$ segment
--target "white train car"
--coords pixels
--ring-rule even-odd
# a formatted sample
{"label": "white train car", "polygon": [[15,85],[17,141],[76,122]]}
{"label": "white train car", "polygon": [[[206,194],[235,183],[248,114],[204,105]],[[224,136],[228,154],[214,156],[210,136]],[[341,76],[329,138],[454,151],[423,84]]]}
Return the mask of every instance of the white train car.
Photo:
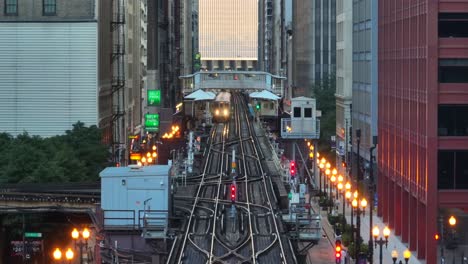
{"label": "white train car", "polygon": [[218,93],[215,99],[211,104],[211,108],[212,116],[213,123],[224,123],[229,122],[230,118],[231,100],[231,94],[228,92],[221,92],[219,93]]}

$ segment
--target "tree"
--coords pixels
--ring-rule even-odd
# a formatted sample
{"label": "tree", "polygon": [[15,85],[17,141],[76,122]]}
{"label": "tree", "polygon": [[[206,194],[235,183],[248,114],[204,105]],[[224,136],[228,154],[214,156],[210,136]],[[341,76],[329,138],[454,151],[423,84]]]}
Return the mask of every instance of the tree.
{"label": "tree", "polygon": [[[320,121],[321,133],[320,138],[318,142],[318,151],[322,154],[328,155],[331,151],[330,143],[331,137],[336,135],[336,101],[335,96],[336,88],[335,75],[330,75],[329,77],[318,83],[313,86],[313,93],[315,96],[317,104],[317,109],[322,111],[322,115]],[[333,160],[335,159],[327,158],[329,160]]]}
{"label": "tree", "polygon": [[0,162],[0,183],[53,182],[90,182],[99,180],[99,172],[107,166],[108,154],[107,147],[101,143],[101,131],[95,126],[85,127],[84,123],[79,122],[74,125],[72,130],[66,131],[65,135],[47,138],[43,138],[25,133],[19,135],[15,138],[5,133],[0,133],[0,146],[2,150],[0,153],[1,164]]}

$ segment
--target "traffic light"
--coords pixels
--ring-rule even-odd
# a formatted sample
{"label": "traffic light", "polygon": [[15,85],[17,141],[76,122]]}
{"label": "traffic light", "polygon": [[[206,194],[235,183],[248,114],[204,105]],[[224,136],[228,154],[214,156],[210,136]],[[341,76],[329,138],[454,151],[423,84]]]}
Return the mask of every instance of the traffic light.
{"label": "traffic light", "polygon": [[231,184],[231,189],[230,187],[231,191],[231,201],[234,202],[235,202],[236,198],[236,186],[235,184]]}
{"label": "traffic light", "polygon": [[336,240],[335,245],[335,259],[337,264],[341,263],[341,259],[342,249],[341,242],[340,240]]}
{"label": "traffic light", "polygon": [[291,177],[295,177],[296,173],[296,165],[295,161],[290,161],[290,173]]}
{"label": "traffic light", "polygon": [[259,110],[261,109],[261,103],[257,102],[259,103],[256,103],[256,109]]}

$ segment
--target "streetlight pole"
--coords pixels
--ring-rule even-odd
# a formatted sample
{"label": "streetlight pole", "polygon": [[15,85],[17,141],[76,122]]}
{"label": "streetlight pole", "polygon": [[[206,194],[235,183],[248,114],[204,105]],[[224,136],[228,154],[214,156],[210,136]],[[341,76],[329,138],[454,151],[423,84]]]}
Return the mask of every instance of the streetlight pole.
{"label": "streetlight pole", "polygon": [[[360,186],[360,178],[361,180],[360,171],[360,145],[361,131],[360,129],[356,129],[357,149],[357,162],[356,169],[357,171],[356,176],[357,174],[356,181],[356,187],[359,193],[362,193]],[[359,205],[357,209],[356,224],[357,229],[356,232],[357,232],[356,237],[356,259],[357,261],[358,254],[360,247],[360,212]]]}
{"label": "streetlight pole", "polygon": [[78,241],[80,234],[76,228],[74,228],[71,234],[75,242],[75,249],[78,245],[79,249],[80,257],[80,264],[83,264],[83,247],[87,248],[88,240],[90,233],[88,229],[86,228],[85,227],[81,233],[83,240],[84,238],[84,242],[82,241]]}
{"label": "streetlight pole", "polygon": [[[355,246],[356,244],[355,257],[356,261],[357,261],[360,249],[361,240],[360,233],[360,216],[361,212],[365,210],[365,208],[367,205],[367,201],[364,197],[360,202],[360,204],[358,204],[357,197],[357,192],[355,192],[355,198],[352,202],[352,206],[356,208],[356,219],[357,217],[356,224],[356,239]],[[361,209],[362,206],[362,211]]]}
{"label": "streetlight pole", "polygon": [[[369,150],[370,155],[369,176],[370,182],[370,186],[369,191],[370,189],[369,202],[370,202],[369,211],[370,222],[369,227],[372,228],[373,224],[373,206],[374,202],[373,200],[374,196],[374,192],[375,186],[373,172],[373,151],[376,147],[375,145],[376,141],[374,144]],[[370,259],[369,257],[370,264],[373,264],[373,237],[371,232],[369,232],[369,251]]]}
{"label": "streetlight pole", "polygon": [[[383,246],[384,244],[387,249],[388,243],[388,238],[390,234],[390,229],[387,227],[386,226],[383,230],[383,235],[385,239],[385,241],[381,236],[379,240],[377,240],[378,237],[380,232],[379,228],[376,226],[375,226],[372,231],[372,235],[374,236],[375,242],[375,246],[376,248],[378,244],[380,247],[380,258],[379,256],[380,264],[384,263],[383,262]],[[393,257],[393,251],[392,253],[392,259]],[[396,258],[395,257],[394,262],[396,261]]]}

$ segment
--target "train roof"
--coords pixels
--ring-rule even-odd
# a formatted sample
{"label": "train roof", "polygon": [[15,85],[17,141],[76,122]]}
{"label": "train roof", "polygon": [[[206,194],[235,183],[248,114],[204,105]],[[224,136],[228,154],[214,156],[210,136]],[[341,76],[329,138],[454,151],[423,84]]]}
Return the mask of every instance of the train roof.
{"label": "train roof", "polygon": [[231,95],[231,93],[227,92],[219,92],[216,96],[215,101],[230,101]]}

